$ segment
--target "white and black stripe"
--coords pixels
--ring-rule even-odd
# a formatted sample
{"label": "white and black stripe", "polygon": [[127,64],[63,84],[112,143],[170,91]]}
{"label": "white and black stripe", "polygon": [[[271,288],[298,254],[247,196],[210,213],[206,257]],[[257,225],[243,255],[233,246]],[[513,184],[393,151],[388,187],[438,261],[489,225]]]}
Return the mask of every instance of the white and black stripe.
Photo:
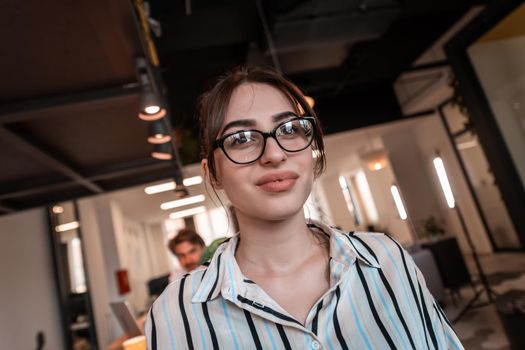
{"label": "white and black stripe", "polygon": [[[154,304],[148,316],[145,330],[148,341],[148,349],[249,349],[294,349],[311,348],[316,341],[324,349],[334,348],[347,349],[363,348],[382,349],[459,349],[463,348],[444,313],[428,292],[424,279],[411,258],[395,240],[383,234],[359,233],[345,234],[315,221],[310,227],[320,230],[329,236],[331,289],[313,305],[305,324],[300,323],[272,299],[254,282],[242,274],[235,260],[235,251],[238,240],[237,235],[218,248],[208,267],[197,270],[170,285]],[[196,288],[194,292],[187,287],[195,284]]]}
{"label": "white and black stripe", "polygon": [[185,305],[183,295],[184,297],[184,288],[186,279],[188,275],[187,275],[182,278],[180,285],[179,294],[178,298],[180,311],[183,321],[184,328],[187,344],[187,348],[190,349],[194,349],[192,337],[188,319],[185,309]]}
{"label": "white and black stripe", "polygon": [[253,341],[255,345],[257,350],[261,350],[263,349],[256,329],[251,315],[247,310],[243,310],[253,339]]}

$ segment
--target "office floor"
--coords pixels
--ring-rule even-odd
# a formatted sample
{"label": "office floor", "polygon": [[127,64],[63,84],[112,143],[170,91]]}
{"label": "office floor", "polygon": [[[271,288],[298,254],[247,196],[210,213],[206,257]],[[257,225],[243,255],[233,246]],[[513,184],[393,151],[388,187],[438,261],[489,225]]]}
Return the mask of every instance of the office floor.
{"label": "office floor", "polygon": [[[457,322],[454,327],[465,348],[469,350],[495,349],[502,350],[510,350],[509,344],[494,305],[493,304],[484,307],[476,308],[470,311]],[[480,260],[492,288],[495,292],[500,294],[513,289],[525,290],[525,253],[499,253],[497,254],[480,256]],[[475,294],[470,285],[461,289],[461,299],[457,301],[457,305],[453,305],[450,295],[447,295],[445,311],[449,319],[453,319]],[[466,257],[467,263],[472,275],[476,275],[476,271],[473,259],[470,257]],[[482,301],[487,301],[486,295],[482,298]]]}

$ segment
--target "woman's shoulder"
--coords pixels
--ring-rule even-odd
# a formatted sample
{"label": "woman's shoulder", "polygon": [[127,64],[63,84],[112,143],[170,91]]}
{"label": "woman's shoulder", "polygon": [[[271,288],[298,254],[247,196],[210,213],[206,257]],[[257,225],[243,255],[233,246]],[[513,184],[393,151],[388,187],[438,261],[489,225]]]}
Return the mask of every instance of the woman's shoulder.
{"label": "woman's shoulder", "polygon": [[168,285],[160,295],[154,302],[152,308],[153,312],[155,312],[159,309],[164,309],[169,308],[178,310],[182,304],[190,304],[192,297],[201,282],[203,275],[207,271],[207,266],[202,265],[202,266],[190,272],[183,275],[168,284]]}
{"label": "woman's shoulder", "polygon": [[376,260],[380,265],[387,260],[391,263],[397,261],[401,262],[405,257],[406,252],[402,245],[393,237],[389,234],[385,233],[356,231],[347,233],[348,236],[354,248],[359,252],[365,252]]}

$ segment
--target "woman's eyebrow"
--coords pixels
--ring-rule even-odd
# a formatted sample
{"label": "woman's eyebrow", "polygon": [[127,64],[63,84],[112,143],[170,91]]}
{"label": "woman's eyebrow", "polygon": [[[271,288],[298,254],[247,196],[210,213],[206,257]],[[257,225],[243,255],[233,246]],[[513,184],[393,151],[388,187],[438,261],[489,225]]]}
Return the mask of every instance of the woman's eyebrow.
{"label": "woman's eyebrow", "polygon": [[296,116],[296,114],[294,112],[290,111],[285,111],[274,115],[272,117],[273,122],[278,122],[291,116]]}
{"label": "woman's eyebrow", "polygon": [[[244,127],[253,127],[257,124],[256,123],[255,119],[239,119],[228,123],[224,127],[219,134],[220,135],[224,134],[226,130],[230,129],[229,128],[241,126]],[[291,116],[295,116],[295,113],[291,111],[285,111],[276,114],[272,116],[272,121],[274,122],[278,122]]]}
{"label": "woman's eyebrow", "polygon": [[219,134],[220,135],[224,134],[224,132],[230,128],[240,126],[248,127],[252,127],[256,125],[256,121],[253,119],[238,119],[240,120],[235,120],[226,124]]}

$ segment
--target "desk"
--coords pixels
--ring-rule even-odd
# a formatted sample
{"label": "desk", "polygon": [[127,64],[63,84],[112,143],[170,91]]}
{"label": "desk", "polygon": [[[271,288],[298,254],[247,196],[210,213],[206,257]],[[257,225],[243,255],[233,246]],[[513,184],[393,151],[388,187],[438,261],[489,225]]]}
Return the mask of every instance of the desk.
{"label": "desk", "polygon": [[124,341],[128,339],[128,337],[127,335],[123,335],[112,343],[105,349],[108,350],[121,350],[123,349],[122,344]]}
{"label": "desk", "polygon": [[525,338],[523,335],[525,328],[525,313],[513,309],[513,304],[518,302],[525,303],[525,291],[521,290],[512,290],[496,297],[495,302],[496,309],[504,327],[505,332],[513,350],[520,350],[525,349]]}
{"label": "desk", "polygon": [[444,287],[456,292],[464,285],[470,283],[471,278],[464,259],[457,242],[456,238],[452,237],[447,237],[436,241],[432,241],[422,244],[422,247],[429,249],[432,253],[442,279]]}

